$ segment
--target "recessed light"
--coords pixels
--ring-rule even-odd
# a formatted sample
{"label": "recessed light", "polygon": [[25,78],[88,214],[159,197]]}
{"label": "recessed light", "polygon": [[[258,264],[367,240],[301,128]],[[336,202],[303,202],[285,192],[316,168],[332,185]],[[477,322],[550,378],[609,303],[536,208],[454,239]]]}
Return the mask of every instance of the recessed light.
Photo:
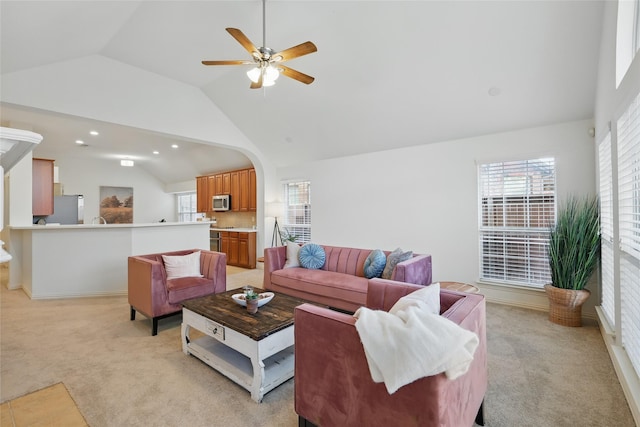
{"label": "recessed light", "polygon": [[501,93],[501,89],[498,87],[491,87],[490,89],[489,87],[488,93],[489,95],[494,97],[500,95]]}
{"label": "recessed light", "polygon": [[134,166],[134,160],[124,159],[120,161],[121,166],[131,167]]}
{"label": "recessed light", "polygon": [[155,150],[154,149],[153,154],[158,155],[159,153],[159,151]]}
{"label": "recessed light", "polygon": [[98,133],[100,132],[93,130],[89,132],[92,136],[96,136],[100,134]]}
{"label": "recessed light", "polygon": [[173,144],[170,146],[174,149],[177,149],[178,147],[178,145],[177,144]]}
{"label": "recessed light", "polygon": [[84,141],[80,140],[76,140],[75,143],[79,145],[85,144],[84,143]]}

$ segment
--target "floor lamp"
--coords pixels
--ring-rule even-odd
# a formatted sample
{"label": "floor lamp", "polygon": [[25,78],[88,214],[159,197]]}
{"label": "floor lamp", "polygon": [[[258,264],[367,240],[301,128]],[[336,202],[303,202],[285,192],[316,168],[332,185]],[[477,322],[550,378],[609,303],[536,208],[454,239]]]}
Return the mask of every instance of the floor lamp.
{"label": "floor lamp", "polygon": [[280,242],[280,247],[283,243],[279,225],[278,222],[278,216],[282,215],[283,208],[283,204],[279,202],[271,202],[267,204],[267,216],[272,217],[275,219],[271,245],[273,247],[278,245],[278,239]]}
{"label": "floor lamp", "polygon": [[278,222],[277,217],[275,217],[274,229],[273,232],[271,246],[272,247],[276,246],[278,242],[278,238],[280,241],[280,245],[283,245],[282,239]]}

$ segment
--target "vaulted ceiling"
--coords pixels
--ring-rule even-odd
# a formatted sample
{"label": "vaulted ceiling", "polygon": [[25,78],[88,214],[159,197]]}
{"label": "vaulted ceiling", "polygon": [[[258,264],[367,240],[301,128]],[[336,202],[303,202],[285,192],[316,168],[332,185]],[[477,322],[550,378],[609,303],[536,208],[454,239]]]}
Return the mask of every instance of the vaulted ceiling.
{"label": "vaulted ceiling", "polygon": [[[603,7],[599,1],[345,1],[267,0],[266,7],[266,45],[278,51],[309,40],[317,44],[318,52],[291,61],[286,64],[317,79],[309,86],[281,76],[274,87],[251,91],[245,66],[203,67],[201,59],[250,59],[248,54],[224,29],[229,26],[241,29],[257,46],[262,46],[262,5],[260,1],[5,1],[0,2],[1,78],[49,65],[96,55],[197,88],[276,166],[436,142],[592,117]],[[184,149],[172,152],[172,173],[164,165],[147,163],[150,171],[165,183],[175,182],[228,167],[244,166],[248,159],[238,152],[139,129],[125,127],[4,103],[0,111],[2,122],[32,123],[32,129],[45,137],[38,150],[81,155],[128,148],[134,156],[157,145],[178,142]],[[73,144],[75,132],[100,125],[116,136],[107,146],[83,151]],[[217,150],[214,156],[203,156],[203,150]],[[126,141],[125,146],[117,147],[117,141]]]}

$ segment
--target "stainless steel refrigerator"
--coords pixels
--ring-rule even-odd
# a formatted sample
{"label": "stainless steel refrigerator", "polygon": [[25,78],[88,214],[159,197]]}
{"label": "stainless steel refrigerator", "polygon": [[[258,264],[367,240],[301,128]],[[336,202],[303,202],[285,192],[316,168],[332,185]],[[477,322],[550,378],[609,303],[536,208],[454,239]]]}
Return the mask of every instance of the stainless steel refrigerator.
{"label": "stainless steel refrigerator", "polygon": [[82,195],[64,195],[62,196],[54,196],[54,213],[46,217],[46,223],[75,224],[84,224],[84,199]]}

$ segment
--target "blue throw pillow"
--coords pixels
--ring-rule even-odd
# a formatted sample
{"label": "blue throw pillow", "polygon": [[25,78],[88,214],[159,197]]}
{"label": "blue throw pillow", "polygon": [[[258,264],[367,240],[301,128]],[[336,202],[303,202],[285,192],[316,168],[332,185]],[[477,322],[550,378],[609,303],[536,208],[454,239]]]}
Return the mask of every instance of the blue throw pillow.
{"label": "blue throw pillow", "polygon": [[320,269],[324,264],[326,259],[326,255],[323,247],[317,244],[313,243],[308,243],[303,245],[298,254],[299,261],[301,266],[305,268],[312,269]]}
{"label": "blue throw pillow", "polygon": [[364,266],[364,274],[367,279],[381,277],[383,271],[386,265],[386,256],[382,250],[376,249],[371,252],[365,261]]}

